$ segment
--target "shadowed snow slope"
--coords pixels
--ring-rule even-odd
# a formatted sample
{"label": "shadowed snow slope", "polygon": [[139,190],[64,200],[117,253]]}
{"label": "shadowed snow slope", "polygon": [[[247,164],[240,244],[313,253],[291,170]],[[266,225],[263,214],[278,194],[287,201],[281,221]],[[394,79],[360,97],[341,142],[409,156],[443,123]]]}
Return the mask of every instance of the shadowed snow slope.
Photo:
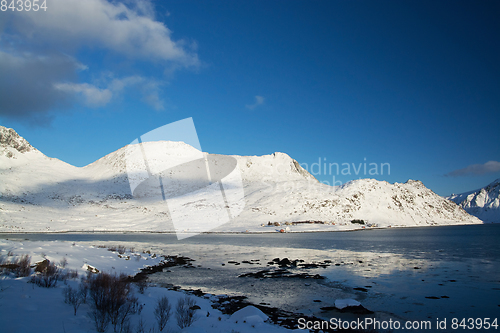
{"label": "shadowed snow slope", "polygon": [[480,189],[460,194],[454,194],[448,197],[448,199],[456,203],[470,214],[475,216],[485,222],[492,223],[500,223],[500,179],[498,179],[488,185]]}
{"label": "shadowed snow slope", "polygon": [[[339,187],[332,187],[320,183],[294,160],[284,153],[261,156],[228,156],[203,153],[182,142],[159,141],[143,143],[142,148],[146,153],[151,173],[176,178],[165,191],[165,195],[172,196],[176,193],[190,193],[192,189],[203,188],[201,163],[191,163],[195,158],[206,157],[208,162],[220,166],[232,161],[241,175],[244,192],[244,209],[236,218],[214,230],[219,232],[234,231],[268,232],[283,228],[289,231],[327,231],[355,229],[369,226],[414,226],[482,223],[478,219],[470,215],[454,203],[437,195],[418,181],[391,184],[371,179],[356,180]],[[0,126],[0,231],[38,232],[43,231],[153,231],[164,232],[174,230],[167,203],[157,196],[154,182],[145,187],[149,192],[142,190],[142,201],[132,195],[126,168],[143,163],[141,154],[130,156],[128,148],[139,149],[138,146],[126,146],[82,168],[75,167],[54,158],[49,158],[33,147],[13,130]],[[215,209],[212,216],[208,208],[212,203],[199,197],[194,196],[185,202],[185,210],[201,210],[207,221],[215,219],[218,213]],[[143,181],[138,175],[131,175],[130,180]],[[266,227],[269,222],[278,222],[281,226]],[[353,219],[363,220],[365,224],[350,223]],[[321,223],[295,223],[306,221],[321,221]],[[171,168],[180,164],[183,168]]]}

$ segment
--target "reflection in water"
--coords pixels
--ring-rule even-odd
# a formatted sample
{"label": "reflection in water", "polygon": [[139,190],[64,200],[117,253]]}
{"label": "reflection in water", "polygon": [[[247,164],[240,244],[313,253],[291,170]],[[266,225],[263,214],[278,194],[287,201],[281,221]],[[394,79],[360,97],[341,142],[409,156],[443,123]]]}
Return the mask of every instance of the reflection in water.
{"label": "reflection in water", "polygon": [[[247,295],[252,302],[265,303],[288,310],[311,314],[327,319],[339,314],[322,312],[320,308],[331,306],[336,298],[355,298],[381,318],[410,319],[498,317],[500,301],[500,256],[497,249],[497,243],[500,238],[500,225],[479,225],[475,226],[457,226],[328,233],[233,235],[210,234],[193,237],[180,242],[176,241],[175,235],[155,234],[107,234],[9,235],[3,237],[42,240],[56,239],[83,242],[94,245],[107,244],[120,244],[138,249],[151,249],[158,254],[183,255],[195,259],[194,268],[174,267],[165,272],[152,275],[149,280],[158,284],[177,285],[184,288],[201,289],[205,292],[216,294]],[[292,273],[319,274],[327,278],[323,280],[294,278],[260,279],[251,277],[237,278],[241,274],[267,269],[277,269],[276,265],[270,266],[266,264],[276,258],[302,259],[307,263],[328,262],[329,266],[309,269],[287,268]]]}
{"label": "reflection in water", "polygon": [[[272,247],[268,248],[257,248],[246,246],[224,245],[196,245],[192,244],[181,253],[196,260],[195,265],[201,266],[187,272],[185,268],[177,267],[168,272],[157,274],[152,277],[152,282],[171,284],[216,294],[246,295],[255,303],[265,303],[291,311],[298,311],[327,319],[336,314],[321,311],[321,307],[331,306],[336,298],[353,298],[359,300],[367,308],[374,311],[381,318],[420,319],[465,316],[484,316],[494,317],[497,312],[500,295],[500,287],[498,261],[473,259],[453,260],[445,260],[439,251],[432,255],[407,256],[400,253],[374,252],[364,252],[344,250],[320,250]],[[277,268],[266,264],[272,259],[288,257],[290,260],[301,259],[308,263],[331,262],[328,267],[308,269],[307,274],[320,274],[328,279],[325,280],[237,278],[239,274]],[[160,246],[156,250],[170,253],[179,249],[173,246]],[[304,272],[304,269],[288,269],[292,273]],[[253,260],[254,264],[243,263]],[[227,262],[241,263],[236,265]]]}

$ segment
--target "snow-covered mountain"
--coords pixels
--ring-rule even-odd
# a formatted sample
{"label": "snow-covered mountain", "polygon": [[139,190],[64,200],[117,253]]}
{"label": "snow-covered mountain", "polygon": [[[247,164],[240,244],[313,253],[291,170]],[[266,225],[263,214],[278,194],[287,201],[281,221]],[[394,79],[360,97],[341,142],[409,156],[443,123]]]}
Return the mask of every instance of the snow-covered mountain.
{"label": "snow-covered mountain", "polygon": [[[285,228],[294,231],[316,230],[321,231],[345,230],[374,225],[381,227],[398,226],[415,226],[483,223],[454,203],[439,196],[427,188],[419,181],[410,180],[405,183],[392,184],[371,179],[356,180],[339,187],[332,187],[320,183],[294,160],[283,152],[260,156],[232,156],[237,163],[241,176],[244,191],[244,209],[236,218],[214,230],[221,232],[243,231],[258,232],[275,231],[276,227],[267,227],[268,222],[281,224],[278,229]],[[72,166],[57,159],[48,157],[33,147],[13,130],[0,126],[0,232],[15,231],[30,232],[49,231],[174,231],[167,204],[162,200],[139,200],[133,197],[127,174],[127,146],[116,151],[82,168]],[[149,160],[178,165],[202,153],[215,164],[224,164],[228,156],[203,153],[182,142],[159,141],[142,143],[144,149],[150,152]],[[185,208],[189,210],[201,210],[212,203],[194,197]],[[208,213],[203,216],[209,221],[214,217]],[[365,225],[350,222],[363,219]],[[185,189],[178,187],[179,191],[186,193]]]}
{"label": "snow-covered mountain", "polygon": [[498,179],[488,185],[480,189],[460,194],[454,194],[448,197],[447,199],[451,200],[457,204],[470,214],[475,216],[487,223],[500,223],[500,179]]}

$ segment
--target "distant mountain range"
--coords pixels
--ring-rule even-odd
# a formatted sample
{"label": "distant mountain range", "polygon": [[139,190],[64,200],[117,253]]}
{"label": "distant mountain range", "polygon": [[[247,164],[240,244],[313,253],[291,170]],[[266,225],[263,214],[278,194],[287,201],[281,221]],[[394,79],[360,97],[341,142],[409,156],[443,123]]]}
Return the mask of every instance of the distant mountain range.
{"label": "distant mountain range", "polygon": [[446,198],[456,203],[470,214],[475,216],[487,223],[500,223],[500,179],[498,179],[488,185],[480,189],[460,194],[454,194]]}
{"label": "distant mountain range", "polygon": [[[294,160],[283,152],[260,156],[232,156],[236,161],[241,175],[244,192],[244,207],[240,214],[230,222],[218,227],[214,232],[266,232],[284,229],[291,231],[328,231],[367,228],[371,226],[392,227],[464,224],[475,224],[482,223],[479,219],[469,214],[460,206],[436,194],[419,181],[409,180],[405,183],[391,183],[369,179],[355,180],[338,187],[333,187],[320,183]],[[126,164],[127,146],[109,154],[85,167],[76,167],[54,158],[49,158],[32,146],[12,129],[0,127],[0,232],[110,231],[142,231],[165,232],[174,230],[168,206],[162,199],[140,200],[132,196]],[[182,142],[159,141],[142,143],[143,147],[153,153],[152,159],[167,161],[174,165],[183,163],[187,156],[201,154],[198,150]],[[187,210],[202,210],[211,204],[194,196],[186,206]],[[227,156],[202,153],[216,164],[226,161]],[[182,182],[169,190],[188,193]],[[191,179],[185,186],[192,186],[196,179]],[[209,221],[213,216],[207,213],[203,216]],[[498,209],[498,186],[497,188],[496,203]]]}

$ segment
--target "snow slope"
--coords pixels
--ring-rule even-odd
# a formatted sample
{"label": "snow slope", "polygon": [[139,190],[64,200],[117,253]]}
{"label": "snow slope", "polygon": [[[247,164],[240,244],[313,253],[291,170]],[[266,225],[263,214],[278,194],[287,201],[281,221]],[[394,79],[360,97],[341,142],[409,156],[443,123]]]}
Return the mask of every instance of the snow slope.
{"label": "snow slope", "polygon": [[[223,165],[233,158],[240,172],[244,191],[244,209],[237,217],[213,230],[219,232],[273,232],[285,227],[289,231],[326,231],[355,229],[365,227],[350,221],[354,219],[364,220],[368,224],[382,227],[395,226],[415,226],[482,223],[479,219],[470,215],[457,205],[437,195],[418,181],[391,184],[371,179],[356,180],[339,187],[332,187],[320,183],[294,160],[284,153],[259,156],[228,156],[203,153],[182,142],[159,141],[142,143],[143,147],[147,153],[151,168],[180,165],[174,179],[166,194],[190,193],[191,189],[201,188],[201,179],[189,175],[199,174],[199,164],[186,162],[204,156],[214,164]],[[82,168],[75,167],[56,159],[47,157],[33,147],[13,130],[0,126],[0,232],[110,231],[153,231],[164,232],[173,231],[174,227],[167,204],[158,195],[154,183],[142,192],[142,197],[132,196],[126,161],[131,165],[142,162],[128,158],[126,146]],[[192,195],[181,207],[187,211],[199,211],[207,221],[215,220],[217,212],[207,209],[212,203]],[[281,226],[263,227],[270,222],[278,222]],[[321,224],[295,223],[305,221],[321,221]],[[136,181],[141,180],[134,175],[130,179]]]}
{"label": "snow slope", "polygon": [[[371,179],[363,179],[349,182],[340,187],[334,188],[321,184],[312,184],[308,182],[282,183],[272,184],[271,189],[267,190],[272,195],[257,195],[251,194],[247,196],[247,206],[251,206],[251,211],[247,209],[240,216],[243,220],[251,217],[259,222],[276,221],[280,222],[293,221],[323,221],[352,227],[351,220],[357,219],[383,227],[394,226],[422,226],[440,224],[479,223],[479,221],[467,214],[453,203],[440,197],[426,187],[419,181],[409,180],[405,183],[396,183],[392,184]],[[254,188],[255,184],[250,184],[247,188]]]}
{"label": "snow slope", "polygon": [[453,194],[447,198],[457,204],[470,214],[475,216],[487,223],[500,223],[500,179],[498,179],[488,185],[480,189],[460,194]]}

